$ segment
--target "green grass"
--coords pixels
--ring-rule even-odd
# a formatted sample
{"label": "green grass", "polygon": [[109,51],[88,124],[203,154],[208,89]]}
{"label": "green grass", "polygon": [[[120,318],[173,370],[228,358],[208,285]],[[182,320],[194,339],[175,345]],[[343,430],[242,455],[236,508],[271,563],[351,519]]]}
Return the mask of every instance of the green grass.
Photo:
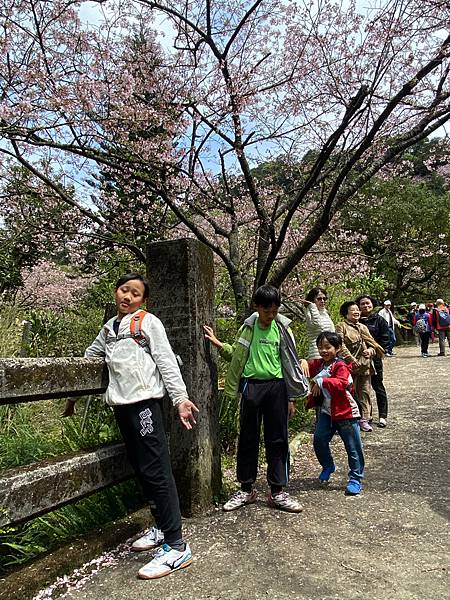
{"label": "green grass", "polygon": [[42,553],[50,551],[63,543],[69,542],[113,520],[120,518],[142,506],[144,501],[141,493],[135,481],[131,480],[102,491],[96,494],[37,518],[17,527],[0,528],[0,574],[4,574],[10,567],[23,564],[37,557]]}

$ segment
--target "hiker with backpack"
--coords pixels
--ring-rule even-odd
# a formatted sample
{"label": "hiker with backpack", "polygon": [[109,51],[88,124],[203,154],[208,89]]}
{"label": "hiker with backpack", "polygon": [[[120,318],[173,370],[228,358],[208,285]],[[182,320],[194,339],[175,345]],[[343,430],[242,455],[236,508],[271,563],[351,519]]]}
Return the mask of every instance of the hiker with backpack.
{"label": "hiker with backpack", "polygon": [[[109,372],[109,381],[105,396],[107,404],[113,407],[116,420],[123,437],[129,460],[143,489],[144,496],[149,502],[155,522],[153,527],[131,545],[134,551],[144,551],[158,548],[151,561],[139,570],[139,578],[153,579],[165,576],[192,563],[191,550],[182,538],[181,519],[178,496],[172,472],[160,401],[167,392],[175,407],[182,426],[188,430],[192,429],[198,409],[189,399],[176,358],[169,343],[164,326],[156,316],[140,309],[150,294],[148,282],[138,273],[130,273],[123,276],[117,281],[115,292],[117,314],[104,325],[97,337],[85,352],[85,357],[104,357]],[[70,416],[74,410],[74,401],[68,401],[63,416]]]}
{"label": "hiker with backpack", "polygon": [[425,358],[429,357],[428,350],[429,343],[431,334],[433,330],[432,319],[431,315],[426,309],[425,304],[421,303],[419,306],[418,310],[415,314],[413,320],[414,331],[419,335],[421,343],[421,356]]}
{"label": "hiker with backpack", "polygon": [[439,354],[436,356],[445,356],[445,345],[446,339],[450,348],[450,313],[448,307],[445,305],[444,300],[440,298],[436,300],[436,308],[433,309],[432,314],[432,320],[434,329],[437,331],[439,343]]}

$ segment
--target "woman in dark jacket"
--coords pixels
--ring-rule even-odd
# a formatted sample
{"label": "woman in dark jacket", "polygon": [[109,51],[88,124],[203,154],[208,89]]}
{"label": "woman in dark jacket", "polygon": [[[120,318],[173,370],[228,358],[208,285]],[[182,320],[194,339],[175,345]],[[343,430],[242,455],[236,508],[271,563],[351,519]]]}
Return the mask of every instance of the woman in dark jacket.
{"label": "woman in dark jacket", "polygon": [[[359,307],[361,315],[360,322],[364,324],[368,328],[371,335],[385,351],[389,348],[390,339],[389,332],[389,327],[386,320],[374,311],[374,307],[377,303],[370,295],[361,295],[355,300]],[[381,357],[375,355],[372,360],[373,361],[374,373],[371,374],[371,385],[375,393],[377,403],[379,419],[378,425],[383,428],[387,426],[388,404],[388,400],[387,395],[383,381],[383,365]]]}

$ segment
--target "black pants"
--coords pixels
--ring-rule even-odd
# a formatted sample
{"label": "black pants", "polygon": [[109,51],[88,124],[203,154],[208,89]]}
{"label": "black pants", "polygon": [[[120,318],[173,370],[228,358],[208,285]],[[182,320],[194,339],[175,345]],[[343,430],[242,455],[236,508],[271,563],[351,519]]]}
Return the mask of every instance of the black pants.
{"label": "black pants", "polygon": [[423,354],[427,354],[428,352],[429,343],[430,337],[430,332],[425,332],[423,333],[419,333],[420,338],[421,342],[421,353]]}
{"label": "black pants", "polygon": [[388,400],[386,391],[384,386],[383,379],[383,364],[381,358],[374,358],[373,362],[376,372],[376,373],[371,376],[371,385],[375,393],[376,397],[379,418],[383,418],[386,419],[388,414]]}
{"label": "black pants", "polygon": [[149,501],[156,526],[164,532],[165,541],[168,545],[182,538],[181,529],[181,516],[177,491],[171,468],[168,446],[164,429],[160,401],[151,399],[131,404],[114,407],[115,417],[122,435],[130,462],[142,487],[145,498]]}
{"label": "black pants", "polygon": [[288,483],[289,460],[288,427],[288,401],[285,383],[281,378],[267,381],[249,379],[244,381],[240,409],[240,432],[237,456],[237,479],[242,484],[254,484],[257,474],[261,422],[264,421],[264,438],[266,451],[267,469],[267,480],[270,486],[284,486]]}

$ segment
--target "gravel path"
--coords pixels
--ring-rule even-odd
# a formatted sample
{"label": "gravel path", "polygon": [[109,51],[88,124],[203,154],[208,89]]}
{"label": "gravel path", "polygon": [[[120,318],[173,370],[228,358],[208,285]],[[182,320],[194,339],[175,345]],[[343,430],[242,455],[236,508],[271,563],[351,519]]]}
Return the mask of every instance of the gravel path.
{"label": "gravel path", "polygon": [[[206,517],[185,521],[185,533],[196,555],[193,566],[158,581],[141,581],[136,578],[137,569],[149,559],[149,554],[133,554],[123,550],[80,587],[66,593],[65,598],[123,600],[151,599],[178,600],[248,600],[265,598],[311,600],[347,599],[394,600],[448,600],[450,596],[450,493],[450,356],[421,359],[415,347],[399,348],[397,357],[385,361],[386,381],[390,402],[390,412],[387,430],[376,428],[364,436],[367,469],[363,495],[358,498],[345,498],[346,459],[341,440],[335,440],[334,449],[338,470],[326,488],[317,483],[318,467],[310,444],[301,446],[292,470],[290,491],[301,499],[306,510],[300,515],[292,515],[269,509],[264,503],[265,488],[263,482],[259,485],[260,499],[256,504],[232,513],[217,511]],[[436,344],[430,347],[436,355]]]}

